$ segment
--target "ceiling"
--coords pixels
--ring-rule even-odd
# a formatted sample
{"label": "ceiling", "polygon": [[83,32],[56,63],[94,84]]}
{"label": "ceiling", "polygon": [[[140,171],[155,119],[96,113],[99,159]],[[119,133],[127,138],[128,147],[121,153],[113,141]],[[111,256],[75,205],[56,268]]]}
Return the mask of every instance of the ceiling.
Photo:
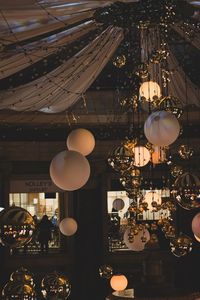
{"label": "ceiling", "polygon": [[[6,137],[5,139],[19,138],[27,129],[26,138],[33,131],[52,130],[52,135],[57,136],[58,130],[78,126],[83,126],[89,128],[101,128],[99,134],[109,127],[112,133],[114,128],[119,127],[128,130],[132,120],[131,110],[120,106],[120,100],[131,93],[137,94],[141,80],[135,73],[141,61],[141,50],[142,50],[140,29],[135,22],[140,22],[137,16],[141,13],[141,7],[146,5],[146,9],[156,9],[157,2],[152,0],[130,1],[68,1],[61,0],[57,1],[50,0],[43,1],[21,0],[15,1],[16,6],[10,1],[1,0],[0,29],[1,53],[0,76],[0,113],[1,135]],[[191,10],[185,13],[186,1],[179,1],[179,6],[183,19],[177,21],[179,28],[169,26],[167,40],[171,52],[189,80],[196,88],[196,93],[200,87],[200,52],[198,48],[200,41],[198,17],[198,1],[189,6]],[[195,133],[198,128],[200,112],[198,104],[194,102],[192,97],[184,105],[189,106],[189,118]],[[120,55],[126,55],[126,64],[121,68],[116,68],[112,62]],[[138,12],[126,22],[127,17],[126,12],[134,7]],[[184,29],[179,25],[184,23],[187,18],[187,30],[185,36],[179,31]],[[48,111],[49,107],[45,100],[51,104],[54,100],[59,107],[54,106],[55,110]],[[145,118],[146,113],[144,108],[141,112],[140,122]],[[64,86],[60,87],[58,76],[62,76]],[[188,123],[187,115],[183,115],[183,122]],[[112,18],[105,17],[111,13]],[[42,96],[46,90],[46,97]],[[31,98],[30,105],[26,105]],[[98,55],[99,62],[95,61]],[[38,101],[42,103],[39,108]],[[93,68],[88,68],[93,63]],[[62,106],[58,102],[62,100]],[[52,91],[47,93],[51,87]],[[88,59],[93,55],[92,60]],[[76,61],[80,62],[79,67]]]}

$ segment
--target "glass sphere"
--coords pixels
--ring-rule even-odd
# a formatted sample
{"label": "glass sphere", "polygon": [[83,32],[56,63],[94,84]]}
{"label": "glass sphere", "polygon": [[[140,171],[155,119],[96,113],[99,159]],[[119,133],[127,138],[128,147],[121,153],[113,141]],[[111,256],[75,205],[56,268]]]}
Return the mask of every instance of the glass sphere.
{"label": "glass sphere", "polygon": [[181,145],[179,148],[178,152],[181,158],[185,160],[191,158],[193,156],[194,152],[194,151],[190,146],[186,145]]}
{"label": "glass sphere", "polygon": [[113,65],[118,68],[123,68],[121,67],[125,66],[126,62],[126,56],[124,55],[118,55],[113,61]]}
{"label": "glass sphere", "polygon": [[122,145],[115,148],[114,149],[110,154],[108,158],[108,162],[111,167],[116,171],[122,173],[122,174],[133,167],[134,160],[133,153],[122,144]]}
{"label": "glass sphere", "polygon": [[113,268],[109,265],[103,265],[99,267],[99,273],[100,277],[107,279],[110,279],[113,275]]}
{"label": "glass sphere", "polygon": [[170,247],[171,251],[174,256],[179,257],[185,256],[191,252],[192,248],[192,239],[189,237],[185,235],[179,235],[179,236],[173,239],[171,239],[170,243]]}
{"label": "glass sphere", "polygon": [[183,208],[187,210],[195,209],[200,207],[200,179],[195,175],[188,172],[187,172],[177,178],[174,184],[174,190],[171,192],[178,204]]}
{"label": "glass sphere", "polygon": [[3,210],[0,214],[0,239],[3,245],[13,248],[23,247],[26,244],[31,241],[34,232],[36,227],[33,217],[31,216],[29,212],[24,209],[20,207],[13,206],[11,207]]}
{"label": "glass sphere", "polygon": [[4,287],[2,291],[2,292],[3,299],[7,299],[26,300],[36,300],[36,294],[34,289],[33,286],[27,284],[27,283],[16,281],[9,281]]}
{"label": "glass sphere", "polygon": [[34,282],[33,275],[30,271],[25,268],[22,267],[12,273],[10,277],[10,281],[21,282],[23,282],[33,287],[35,286]]}
{"label": "glass sphere", "polygon": [[160,110],[164,110],[172,113],[177,117],[175,118],[180,118],[183,113],[183,111],[181,103],[179,99],[173,96],[168,96],[163,98],[162,98],[159,104],[160,108]]}
{"label": "glass sphere", "polygon": [[41,290],[42,294],[45,299],[50,299],[56,296],[57,296],[57,299],[60,299],[67,300],[71,292],[71,285],[68,278],[66,276],[56,273],[58,272],[54,272],[49,274],[48,274],[42,279],[41,286]]}
{"label": "glass sphere", "polygon": [[171,167],[171,175],[176,178],[177,177],[181,176],[183,173],[184,172],[182,167],[177,165],[175,165]]}

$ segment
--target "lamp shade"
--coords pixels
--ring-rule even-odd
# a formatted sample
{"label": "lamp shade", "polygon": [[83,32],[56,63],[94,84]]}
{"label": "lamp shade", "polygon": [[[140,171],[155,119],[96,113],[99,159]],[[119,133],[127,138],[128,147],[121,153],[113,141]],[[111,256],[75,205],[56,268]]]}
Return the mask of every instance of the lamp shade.
{"label": "lamp shade", "polygon": [[50,175],[52,180],[55,184],[55,185],[64,190],[71,191],[73,191],[79,189],[85,185],[89,178],[90,174],[90,166],[88,161],[83,155],[78,152],[74,151],[62,151],[55,156],[51,162],[50,167]]}
{"label": "lamp shade", "polygon": [[151,101],[151,102],[160,98],[161,96],[161,90],[159,84],[153,81],[149,81],[142,83],[142,84],[139,91],[140,97],[146,101]]}
{"label": "lamp shade", "polygon": [[113,290],[117,291],[121,291],[125,290],[128,284],[128,280],[127,280],[126,276],[120,274],[118,275],[113,275],[110,281],[110,284]]}
{"label": "lamp shade", "polygon": [[151,157],[150,154],[149,150],[145,147],[141,146],[137,146],[133,148],[134,156],[134,165],[138,167],[142,167],[149,163]]}
{"label": "lamp shade", "polygon": [[62,234],[67,236],[71,236],[75,234],[77,230],[78,226],[76,221],[72,218],[66,218],[62,220],[59,225],[59,228]]}
{"label": "lamp shade", "polygon": [[80,129],[73,130],[69,135],[67,139],[67,146],[69,150],[73,150],[79,152],[83,155],[86,156],[90,154],[93,150],[95,146],[95,140],[93,134],[89,131],[85,129],[80,128]]}
{"label": "lamp shade", "polygon": [[200,238],[200,213],[197,213],[193,219],[192,222],[192,230],[195,236],[196,239],[196,237]]}
{"label": "lamp shade", "polygon": [[178,138],[180,130],[180,126],[178,121],[174,115],[172,113],[164,111],[156,111],[151,114],[146,121],[144,125],[144,131],[145,135],[149,142],[153,144],[153,145],[162,146],[167,146],[171,144]]}

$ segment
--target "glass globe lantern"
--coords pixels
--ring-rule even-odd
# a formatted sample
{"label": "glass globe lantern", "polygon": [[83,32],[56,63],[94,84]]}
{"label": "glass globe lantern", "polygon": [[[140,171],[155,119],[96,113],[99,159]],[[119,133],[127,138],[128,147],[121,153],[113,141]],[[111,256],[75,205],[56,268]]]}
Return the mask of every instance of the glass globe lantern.
{"label": "glass globe lantern", "polygon": [[200,208],[200,181],[199,177],[195,175],[188,172],[187,172],[177,178],[174,184],[174,190],[171,192],[178,204],[183,208],[187,210],[195,209],[196,208]]}
{"label": "glass globe lantern", "polygon": [[134,161],[134,157],[132,152],[122,144],[122,145],[115,147],[108,157],[108,164],[116,171],[122,174],[127,171],[130,170],[133,165]]}

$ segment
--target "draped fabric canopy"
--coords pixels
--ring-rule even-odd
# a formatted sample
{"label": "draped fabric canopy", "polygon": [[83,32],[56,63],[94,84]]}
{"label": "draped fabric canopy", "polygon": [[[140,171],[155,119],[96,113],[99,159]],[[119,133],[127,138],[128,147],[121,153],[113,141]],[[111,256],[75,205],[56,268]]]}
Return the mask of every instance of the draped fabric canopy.
{"label": "draped fabric canopy", "polygon": [[[55,0],[18,0],[14,1],[8,0],[0,0],[0,80],[1,84],[0,99],[0,109],[10,109],[18,111],[41,111],[47,113],[55,113],[65,111],[80,99],[95,80],[121,44],[124,37],[124,30],[116,26],[106,26],[95,21],[94,16],[96,9],[108,6],[118,1],[77,1]],[[185,98],[186,90],[185,82],[187,76],[187,90],[189,102],[200,106],[199,88],[194,85],[179,65],[171,50],[167,60],[170,69],[175,69],[174,74],[170,76],[169,91],[179,98],[183,104],[188,104]],[[171,28],[200,50],[200,39],[198,33],[190,41],[178,24],[174,24]],[[145,41],[141,33],[141,41],[142,61],[149,50],[155,48],[154,42],[155,38]],[[15,86],[11,83],[8,88],[3,85],[8,82],[14,82],[15,78],[25,77],[30,70],[34,70],[34,75],[30,80],[26,78],[22,80]],[[49,63],[51,67],[42,73],[42,66]],[[123,3],[139,2],[137,0],[124,0]],[[154,77],[154,66],[151,66],[151,73]],[[48,62],[56,60],[54,65]],[[161,70],[156,73],[161,77]],[[58,57],[61,52],[63,57]]]}

